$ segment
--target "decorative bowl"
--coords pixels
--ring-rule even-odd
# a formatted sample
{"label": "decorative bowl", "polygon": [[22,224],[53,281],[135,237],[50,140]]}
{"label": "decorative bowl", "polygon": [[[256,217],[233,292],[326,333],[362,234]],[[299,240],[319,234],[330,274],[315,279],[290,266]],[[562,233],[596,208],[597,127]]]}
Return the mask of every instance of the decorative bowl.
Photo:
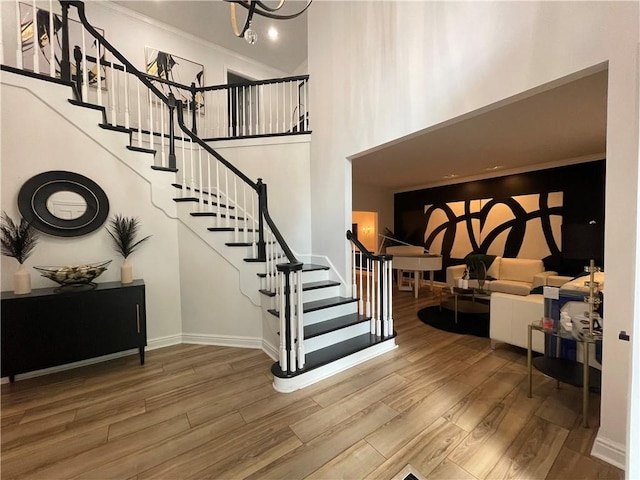
{"label": "decorative bowl", "polygon": [[54,281],[63,286],[72,285],[78,285],[91,284],[93,280],[105,271],[111,262],[110,260],[100,262],[82,265],[68,266],[34,266],[33,268],[40,272],[42,276]]}

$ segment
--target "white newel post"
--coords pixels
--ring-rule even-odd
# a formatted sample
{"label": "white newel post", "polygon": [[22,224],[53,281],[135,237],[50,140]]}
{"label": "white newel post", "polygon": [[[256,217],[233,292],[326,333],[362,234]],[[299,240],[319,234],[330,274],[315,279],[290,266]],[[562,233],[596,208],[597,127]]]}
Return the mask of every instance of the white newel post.
{"label": "white newel post", "polygon": [[86,36],[84,27],[81,27],[82,58],[81,66],[82,68],[82,98],[84,102],[89,102],[88,95],[88,72],[87,63]]}
{"label": "white newel post", "polygon": [[366,258],[367,272],[367,289],[366,312],[366,316],[371,318],[371,292],[370,281],[372,273],[371,271],[372,261],[370,258]]}
{"label": "white newel post", "polygon": [[103,106],[102,91],[101,63],[100,54],[100,43],[96,39],[95,43],[96,47],[96,66],[97,88],[97,101],[99,106]]}
{"label": "white newel post", "polygon": [[124,78],[124,90],[125,98],[124,96],[125,104],[125,128],[130,128],[130,117],[129,96],[128,75],[127,68],[125,65],[123,72]]}
{"label": "white newel post", "polygon": [[301,270],[296,273],[297,283],[296,281],[297,301],[297,309],[296,316],[298,320],[298,368],[300,369],[304,368],[305,362],[304,339],[304,332],[303,309],[302,272]]}
{"label": "white newel post", "polygon": [[371,326],[370,334],[376,334],[377,313],[376,304],[376,297],[377,299],[376,290],[376,267],[378,263],[377,261],[372,259],[371,282],[371,299],[372,309],[370,322]]}
{"label": "white newel post", "polygon": [[293,272],[289,271],[285,274],[289,282],[289,290],[287,295],[289,306],[289,322],[290,342],[287,347],[289,352],[289,368],[292,372],[296,371],[296,366],[297,362],[296,355],[296,349],[295,345],[296,339],[295,310],[295,306],[296,294],[293,282]]}
{"label": "white newel post", "polygon": [[107,89],[111,92],[111,103],[110,107],[111,115],[111,123],[113,126],[117,125],[116,100],[116,78],[113,58],[109,70],[110,74],[111,82]]}
{"label": "white newel post", "polygon": [[140,81],[138,80],[136,81],[137,97],[137,110],[138,132],[138,136],[137,143],[139,148],[142,148],[142,123],[141,106],[142,100],[140,92]]}
{"label": "white newel post", "polygon": [[[287,371],[287,366],[286,362],[287,360],[287,354],[285,342],[286,338],[285,332],[286,332],[285,300],[285,295],[280,295],[279,309],[280,327],[280,367],[282,371]],[[279,273],[280,283],[280,291],[283,292],[284,290],[284,283],[285,281],[283,273]]]}
{"label": "white newel post", "polygon": [[382,323],[381,336],[386,337],[388,330],[388,316],[387,311],[388,307],[387,274],[387,263],[385,259],[381,263],[381,269],[380,273],[381,277],[381,284],[382,319]]}

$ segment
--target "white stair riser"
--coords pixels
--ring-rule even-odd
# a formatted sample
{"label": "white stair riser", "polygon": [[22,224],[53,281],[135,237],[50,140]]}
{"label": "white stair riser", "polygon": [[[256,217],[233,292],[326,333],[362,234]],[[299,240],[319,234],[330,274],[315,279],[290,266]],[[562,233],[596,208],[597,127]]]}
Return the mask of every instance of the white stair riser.
{"label": "white stair riser", "polygon": [[308,339],[304,340],[304,347],[305,353],[310,353],[314,351],[334,344],[369,332],[370,328],[369,322],[361,322],[361,323],[344,328]]}
{"label": "white stair riser", "polygon": [[327,280],[329,272],[328,270],[314,270],[312,271],[307,271],[303,272],[302,278],[302,282],[305,283]]}
{"label": "white stair riser", "polygon": [[274,377],[273,387],[277,392],[288,393],[305,387],[359,364],[383,354],[397,347],[394,338],[363,350],[300,375],[289,378],[284,378]]}
{"label": "white stair riser", "polygon": [[311,325],[323,321],[357,312],[357,302],[351,302],[349,303],[310,312],[304,314],[304,325]]}
{"label": "white stair riser", "polygon": [[311,290],[303,291],[303,303],[334,297],[340,296],[340,286],[335,286],[315,289]]}

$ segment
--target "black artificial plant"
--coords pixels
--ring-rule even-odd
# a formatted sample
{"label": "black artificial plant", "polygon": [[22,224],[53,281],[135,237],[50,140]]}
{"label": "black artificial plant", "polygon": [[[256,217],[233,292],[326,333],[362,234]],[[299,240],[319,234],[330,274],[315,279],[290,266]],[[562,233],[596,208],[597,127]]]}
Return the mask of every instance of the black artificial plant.
{"label": "black artificial plant", "polygon": [[15,258],[22,265],[27,258],[31,255],[38,241],[39,237],[36,231],[25,219],[21,217],[20,222],[16,223],[3,210],[0,220],[1,252],[3,255]]}
{"label": "black artificial plant", "polygon": [[139,218],[125,217],[119,214],[109,220],[109,227],[105,228],[112,238],[115,250],[122,255],[125,259],[134,252],[139,245],[151,237],[150,235],[136,241],[140,224]]}

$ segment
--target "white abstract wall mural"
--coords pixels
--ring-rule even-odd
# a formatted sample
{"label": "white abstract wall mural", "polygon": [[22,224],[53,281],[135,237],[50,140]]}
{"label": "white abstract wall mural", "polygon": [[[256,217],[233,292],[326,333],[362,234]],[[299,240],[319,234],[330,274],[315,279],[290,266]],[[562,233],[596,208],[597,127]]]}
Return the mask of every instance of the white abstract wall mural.
{"label": "white abstract wall mural", "polygon": [[523,195],[503,198],[490,198],[425,205],[424,210],[426,225],[424,233],[424,245],[431,253],[437,253],[449,258],[464,258],[468,253],[479,252],[502,256],[543,259],[560,253],[563,198],[563,192],[549,192],[551,193]]}

